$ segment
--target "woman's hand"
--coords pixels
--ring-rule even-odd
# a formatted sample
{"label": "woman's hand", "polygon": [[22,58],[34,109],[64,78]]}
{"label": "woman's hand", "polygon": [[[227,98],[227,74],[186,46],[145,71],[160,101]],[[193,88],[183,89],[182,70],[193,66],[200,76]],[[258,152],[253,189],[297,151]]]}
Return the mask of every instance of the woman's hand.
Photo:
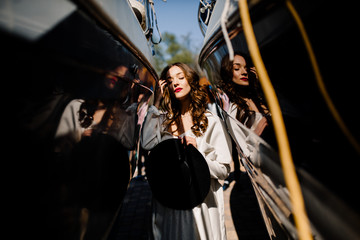
{"label": "woman's hand", "polygon": [[161,101],[164,95],[164,89],[167,83],[166,80],[162,80],[160,79],[158,83],[159,83],[158,87],[159,86],[156,90],[155,95],[155,104],[154,102],[155,107],[159,108]]}
{"label": "woman's hand", "polygon": [[182,140],[182,144],[190,145],[190,144],[194,146],[196,148],[197,146],[196,139],[192,137],[188,136],[186,136],[181,139]]}
{"label": "woman's hand", "polygon": [[256,79],[258,79],[258,75],[255,67],[250,67],[250,72],[251,72],[255,75]]}
{"label": "woman's hand", "polygon": [[90,137],[92,134],[93,129],[92,128],[88,128],[87,130],[86,128],[82,134],[82,137]]}

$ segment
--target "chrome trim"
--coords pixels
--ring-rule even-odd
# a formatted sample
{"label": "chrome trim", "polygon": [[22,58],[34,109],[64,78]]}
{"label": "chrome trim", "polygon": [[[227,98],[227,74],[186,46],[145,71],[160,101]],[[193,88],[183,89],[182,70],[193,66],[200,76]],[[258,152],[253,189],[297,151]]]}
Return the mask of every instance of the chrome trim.
{"label": "chrome trim", "polygon": [[[107,29],[125,45],[134,55],[138,59],[139,59],[150,72],[155,79],[158,79],[158,76],[152,64],[148,59],[135,45],[128,37],[111,18],[98,3],[94,0],[74,0],[74,2],[78,3],[79,8],[83,9],[89,13],[100,23]],[[140,26],[139,24],[139,28],[141,28]]]}

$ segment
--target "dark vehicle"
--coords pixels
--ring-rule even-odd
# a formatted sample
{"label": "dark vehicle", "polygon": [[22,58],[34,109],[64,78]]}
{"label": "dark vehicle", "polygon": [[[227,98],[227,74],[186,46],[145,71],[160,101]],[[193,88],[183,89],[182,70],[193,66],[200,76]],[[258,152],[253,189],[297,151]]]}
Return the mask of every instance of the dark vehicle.
{"label": "dark vehicle", "polygon": [[[9,179],[14,179],[8,193],[13,203],[16,231],[12,235],[24,234],[28,237],[50,239],[105,239],[110,233],[129,183],[131,172],[129,160],[129,152],[135,149],[138,139],[140,114],[146,114],[140,111],[141,107],[152,103],[152,95],[158,77],[153,66],[153,44],[158,43],[153,14],[154,9],[148,1],[108,1],[92,0],[80,1],[36,0],[32,1],[0,1],[0,37],[2,61],[2,90],[8,101],[3,116],[7,119],[3,126],[5,147],[3,154],[7,159]],[[69,136],[76,132],[78,114],[84,115],[81,131],[87,128],[97,134],[78,140]],[[94,127],[95,114],[89,112],[93,106],[93,111],[104,114],[101,122]],[[119,111],[122,115],[119,119],[113,118]]]}
{"label": "dark vehicle", "polygon": [[[287,132],[298,180],[299,180],[313,239],[360,239],[359,197],[357,195],[358,174],[359,152],[354,142],[359,142],[359,126],[353,114],[359,102],[357,91],[354,86],[356,64],[350,59],[357,59],[358,43],[354,41],[356,34],[354,30],[355,16],[353,4],[339,4],[327,1],[291,1],[303,21],[319,64],[327,90],[342,119],[355,141],[352,141],[337,123],[319,89],[308,54],[295,20],[287,6],[288,1],[251,1],[247,2],[253,28],[263,61],[279,101]],[[251,181],[268,234],[271,239],[299,239],[299,233],[294,221],[294,214],[288,187],[285,181],[277,146],[266,141],[251,131],[225,111],[221,111],[222,116],[238,150],[240,162],[245,168]],[[215,95],[222,92],[219,87],[221,62],[226,55],[232,52],[242,52],[250,55],[244,32],[244,25],[240,16],[238,1],[228,0],[209,0],[200,2],[198,14],[200,27],[205,37],[198,61],[201,68],[205,71],[214,91]],[[243,156],[247,144],[253,147],[251,156]]]}

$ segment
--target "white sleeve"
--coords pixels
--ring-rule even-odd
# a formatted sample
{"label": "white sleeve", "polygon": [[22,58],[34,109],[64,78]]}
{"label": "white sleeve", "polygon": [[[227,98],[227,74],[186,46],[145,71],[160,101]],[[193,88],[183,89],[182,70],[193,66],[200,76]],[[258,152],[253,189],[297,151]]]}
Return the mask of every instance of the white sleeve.
{"label": "white sleeve", "polygon": [[131,150],[135,148],[136,140],[136,136],[137,112],[137,104],[133,103],[125,110],[121,109],[118,113],[120,115],[121,123],[119,129],[115,129],[114,137],[119,141],[120,141],[123,146],[128,149]]}
{"label": "white sleeve", "polygon": [[158,144],[161,140],[162,119],[161,114],[160,114],[158,109],[154,106],[150,106],[144,121],[143,123],[141,135],[140,140],[141,146],[146,150],[150,150]]}
{"label": "white sleeve", "polygon": [[74,140],[79,141],[81,137],[82,131],[82,129],[79,122],[79,110],[82,103],[82,100],[75,99],[77,100],[72,100],[65,108],[60,120],[57,130],[55,134],[55,138],[58,138],[66,136],[70,136],[74,138]]}
{"label": "white sleeve", "polygon": [[231,140],[225,129],[224,125],[221,120],[217,117],[213,115],[213,116],[208,117],[209,123],[208,127],[205,133],[198,149],[202,152],[208,164],[210,172],[211,177],[217,179],[223,180],[227,178],[229,174],[230,170],[230,164],[232,160],[231,151]]}

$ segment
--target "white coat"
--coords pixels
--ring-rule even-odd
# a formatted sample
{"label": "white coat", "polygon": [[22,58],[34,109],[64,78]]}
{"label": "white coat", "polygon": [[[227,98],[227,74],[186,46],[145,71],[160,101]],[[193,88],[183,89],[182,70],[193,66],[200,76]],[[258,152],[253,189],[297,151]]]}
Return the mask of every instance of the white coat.
{"label": "white coat", "polygon": [[[231,141],[220,118],[209,112],[205,112],[208,119],[208,127],[201,137],[195,137],[191,131],[184,133],[196,138],[197,149],[204,157],[209,167],[211,179],[211,184],[209,192],[203,203],[190,210],[177,210],[168,208],[162,205],[155,200],[153,211],[153,231],[155,239],[190,239],[213,240],[222,240],[226,239],[226,235],[224,215],[224,207],[223,190],[220,181],[228,177],[230,170],[230,164],[232,160],[231,153]],[[165,130],[163,123],[165,115],[160,113],[156,107],[151,106],[145,120],[141,137],[141,144],[144,149],[150,150],[159,143],[174,136]]]}

